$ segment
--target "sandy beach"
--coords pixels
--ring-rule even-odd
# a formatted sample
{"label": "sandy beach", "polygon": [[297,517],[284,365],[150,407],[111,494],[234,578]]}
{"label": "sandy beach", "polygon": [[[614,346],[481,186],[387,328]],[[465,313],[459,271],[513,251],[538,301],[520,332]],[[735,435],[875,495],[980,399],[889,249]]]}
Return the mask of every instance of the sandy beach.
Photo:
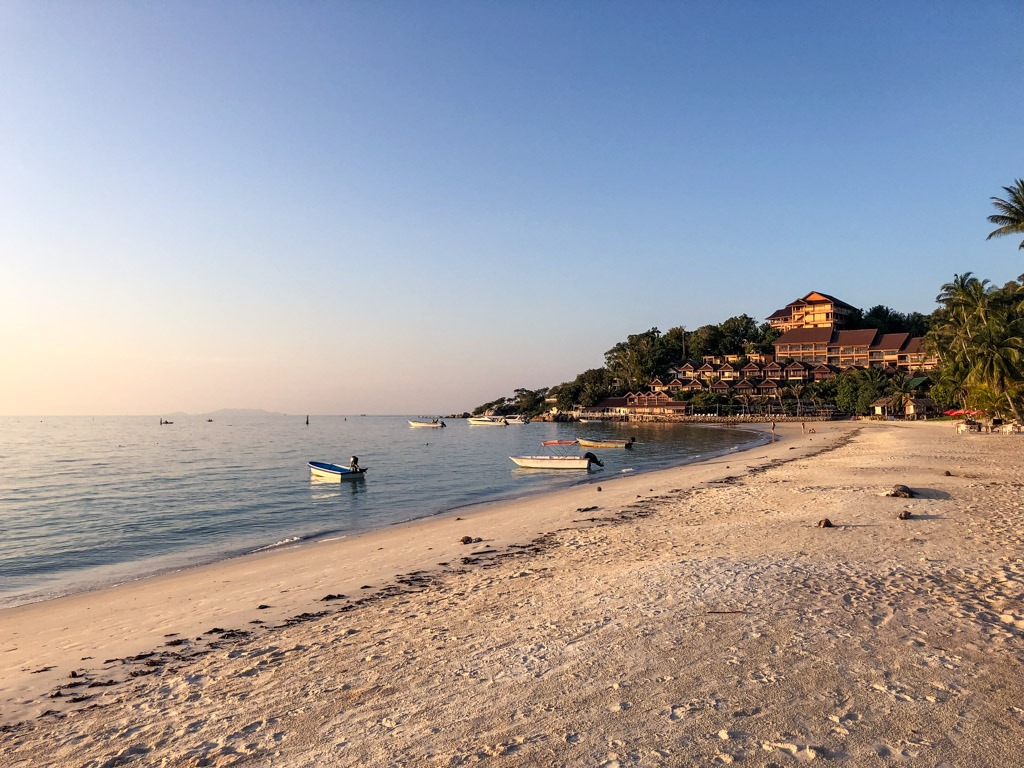
{"label": "sandy beach", "polygon": [[[243,558],[58,600],[0,611],[0,764],[72,766],[591,766],[786,765],[818,760],[856,765],[1015,766],[1024,754],[1024,467],[1024,439],[1016,435],[957,435],[951,423],[808,422],[809,434],[798,424],[779,424],[777,443],[701,463],[652,473],[598,476],[595,483],[356,536]],[[885,496],[896,483],[913,489],[913,499]]]}

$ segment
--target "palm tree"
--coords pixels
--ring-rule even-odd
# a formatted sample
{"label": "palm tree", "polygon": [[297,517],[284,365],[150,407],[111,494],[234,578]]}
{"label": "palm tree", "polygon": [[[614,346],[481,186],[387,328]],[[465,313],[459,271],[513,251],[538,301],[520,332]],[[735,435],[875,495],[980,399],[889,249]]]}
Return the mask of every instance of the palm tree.
{"label": "palm tree", "polygon": [[[1011,235],[1024,234],[1024,180],[1018,178],[1013,186],[1003,188],[1009,198],[1005,200],[992,196],[993,205],[999,213],[988,216],[989,223],[995,224],[998,228],[989,234],[986,239]],[[1018,249],[1024,249],[1024,241],[1022,241]]]}
{"label": "palm tree", "polygon": [[980,280],[972,275],[972,271],[961,274],[955,274],[952,281],[943,285],[935,301],[944,305],[943,316],[938,317],[934,330],[946,347],[955,348],[962,353],[966,353],[970,346],[970,341],[978,326],[987,324],[989,303],[993,290],[988,280]]}
{"label": "palm tree", "polygon": [[997,313],[989,322],[982,326],[972,340],[976,353],[970,367],[969,378],[988,386],[995,394],[1004,396],[1010,409],[1018,420],[1021,416],[1013,397],[1013,390],[1020,385],[1024,375],[1024,339],[1017,335],[1014,320],[1003,313]]}
{"label": "palm tree", "polygon": [[807,385],[799,381],[794,381],[787,387],[788,393],[794,396],[796,408],[796,416],[801,416],[801,397],[804,393]]}
{"label": "palm tree", "polygon": [[891,378],[888,383],[888,390],[890,397],[890,407],[893,413],[905,414],[907,404],[913,397],[913,388],[911,385],[911,379],[905,373],[899,372]]}

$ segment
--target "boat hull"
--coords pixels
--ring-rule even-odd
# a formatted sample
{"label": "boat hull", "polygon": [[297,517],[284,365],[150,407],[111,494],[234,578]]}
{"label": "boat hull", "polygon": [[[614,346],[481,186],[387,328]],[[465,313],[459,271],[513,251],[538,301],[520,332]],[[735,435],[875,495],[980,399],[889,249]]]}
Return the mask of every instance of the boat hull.
{"label": "boat hull", "polygon": [[507,426],[507,422],[503,419],[495,419],[488,417],[472,417],[468,419],[468,424],[472,426]]}
{"label": "boat hull", "polygon": [[440,422],[425,422],[408,420],[409,427],[418,428],[440,428],[444,426],[444,424]]}
{"label": "boat hull", "polygon": [[630,440],[622,440],[610,439],[608,440],[577,438],[577,442],[581,447],[592,448],[631,448],[634,443]]}
{"label": "boat hull", "polygon": [[311,476],[320,479],[326,479],[338,481],[345,479],[355,479],[362,478],[367,470],[363,469],[354,472],[346,467],[325,462],[311,462],[307,463],[311,472]]}
{"label": "boat hull", "polygon": [[508,458],[520,467],[536,469],[560,469],[589,470],[591,463],[591,459],[587,457],[567,456],[514,456]]}

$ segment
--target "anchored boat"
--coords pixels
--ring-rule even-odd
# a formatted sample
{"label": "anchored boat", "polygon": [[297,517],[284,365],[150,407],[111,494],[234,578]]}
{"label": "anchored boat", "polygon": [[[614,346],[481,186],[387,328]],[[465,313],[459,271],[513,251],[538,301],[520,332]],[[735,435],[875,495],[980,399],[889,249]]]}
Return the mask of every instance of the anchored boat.
{"label": "anchored boat", "polygon": [[326,462],[311,461],[307,463],[311,472],[311,476],[320,479],[328,479],[340,481],[344,479],[356,479],[361,478],[365,475],[366,469],[357,467],[353,469],[339,465]]}
{"label": "anchored boat", "polygon": [[468,424],[472,426],[507,426],[507,421],[503,418],[498,418],[487,416],[480,416],[476,417],[470,417],[468,420]]}
{"label": "anchored boat", "polygon": [[[580,469],[589,471],[592,465],[603,467],[603,463],[593,454],[588,452],[582,456],[573,455],[566,453],[550,455],[520,456],[509,456],[511,460],[520,467],[535,469]],[[557,446],[565,448],[578,445],[577,441],[564,441],[555,440],[541,442],[543,447],[553,447]]]}
{"label": "anchored boat", "polygon": [[578,437],[577,441],[581,447],[596,448],[623,448],[628,449],[632,448],[635,442],[635,437],[628,439],[594,439]]}

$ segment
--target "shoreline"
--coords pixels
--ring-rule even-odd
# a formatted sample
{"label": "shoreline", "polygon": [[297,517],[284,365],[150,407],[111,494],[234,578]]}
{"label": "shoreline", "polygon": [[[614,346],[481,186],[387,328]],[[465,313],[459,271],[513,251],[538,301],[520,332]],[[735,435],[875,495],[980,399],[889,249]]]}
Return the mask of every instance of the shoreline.
{"label": "shoreline", "polygon": [[[64,574],[47,583],[0,596],[0,611],[121,587],[147,579],[171,575],[241,558],[314,545],[321,541],[363,535],[395,526],[457,514],[470,513],[478,507],[516,501],[610,478],[619,477],[619,473],[606,475],[602,472],[593,472],[559,488],[529,487],[524,489],[513,487],[487,494],[488,498],[464,501],[453,506],[436,507],[427,503],[427,512],[407,510],[411,516],[400,519],[382,521],[369,528],[362,527],[352,530],[335,529],[290,536],[283,530],[280,535],[270,535],[262,543],[239,547],[224,543],[212,548],[196,545],[191,549],[152,555],[141,561],[119,561],[96,565],[90,568],[88,578],[83,579]],[[691,427],[724,428],[747,433],[750,437],[740,451],[757,449],[759,437],[767,434],[766,424],[690,424]],[[631,468],[628,473],[645,474],[674,468],[737,452],[735,448],[726,448],[680,464],[662,464],[652,467]],[[337,489],[337,483],[328,485]]]}
{"label": "shoreline", "polygon": [[[740,458],[764,448],[779,448],[783,439],[781,428],[778,443],[751,442],[750,447],[671,467],[600,476],[560,489],[538,491],[517,497],[478,503],[365,531],[305,540],[148,575],[110,585],[13,606],[0,607],[0,726],[55,710],[52,702],[37,700],[48,687],[59,686],[62,674],[89,668],[100,656],[125,658],[151,652],[172,636],[197,637],[213,626],[239,628],[279,624],[299,615],[365,599],[407,572],[449,571],[479,547],[460,544],[463,536],[477,537],[473,525],[492,532],[481,545],[505,547],[527,544],[550,528],[591,522],[574,512],[598,500],[605,506],[623,503],[646,486],[669,483],[669,475],[690,470],[701,475],[717,475],[721,469],[714,464],[729,456]],[[332,562],[341,556],[356,562],[342,569],[329,564],[320,572],[308,563]],[[743,430],[768,436],[768,425],[749,424]],[[68,631],[84,636],[75,645],[61,645]],[[429,541],[420,548],[410,544],[421,535]],[[501,519],[512,513],[524,519],[511,523]],[[33,707],[24,706],[30,697],[38,697]],[[26,637],[33,638],[30,648],[23,644]],[[325,602],[327,595],[345,595]]]}
{"label": "shoreline", "polygon": [[[947,423],[828,422],[803,435],[798,425],[778,425],[779,442],[703,462],[561,491],[316,547],[297,556],[251,559],[249,571],[209,566],[138,592],[121,588],[45,615],[0,613],[0,685],[5,737],[0,753],[12,765],[152,764],[181,765],[462,765],[492,757],[507,765],[773,764],[819,758],[853,764],[1014,765],[1024,739],[1019,680],[1024,656],[1024,526],[1019,514],[1024,477],[1018,436],[957,435]],[[895,483],[915,489],[915,498],[885,498]]]}

